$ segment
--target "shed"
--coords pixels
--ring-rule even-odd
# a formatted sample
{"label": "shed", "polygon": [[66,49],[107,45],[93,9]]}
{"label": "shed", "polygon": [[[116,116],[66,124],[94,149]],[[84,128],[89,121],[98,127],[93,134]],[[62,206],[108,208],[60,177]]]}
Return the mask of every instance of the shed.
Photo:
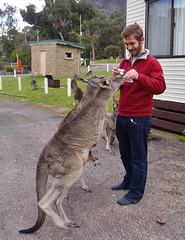
{"label": "shed", "polygon": [[31,68],[32,74],[33,76],[36,71],[38,75],[43,76],[47,75],[52,74],[53,77],[68,77],[73,76],[80,73],[80,66],[81,50],[86,48],[85,47],[85,46],[80,44],[64,41],[56,39],[57,40],[48,40],[36,42],[28,42],[31,47]]}
{"label": "shed", "polygon": [[180,1],[172,0],[171,1],[165,0],[126,0],[126,26],[136,22],[143,28],[145,37],[145,47],[149,49],[152,56],[154,56],[160,63],[163,69],[167,88],[163,94],[154,96],[154,105],[152,125],[158,127],[168,130],[181,133],[185,133],[185,29],[184,25],[185,17],[185,0]]}

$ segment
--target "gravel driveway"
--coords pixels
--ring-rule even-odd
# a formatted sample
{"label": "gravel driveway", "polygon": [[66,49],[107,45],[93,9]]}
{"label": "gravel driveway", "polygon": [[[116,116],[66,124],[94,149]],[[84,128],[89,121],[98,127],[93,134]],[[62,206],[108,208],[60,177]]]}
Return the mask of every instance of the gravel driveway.
{"label": "gravel driveway", "polygon": [[[52,239],[71,240],[179,240],[185,240],[185,186],[184,182],[185,170],[185,144],[181,142],[170,133],[165,132],[152,129],[151,139],[149,142],[149,163],[148,176],[145,195],[141,201],[135,205],[121,206],[115,202],[123,196],[124,192],[120,191],[112,192],[111,186],[121,181],[124,174],[123,167],[120,160],[117,141],[112,145],[115,155],[111,155],[105,148],[105,141],[101,138],[98,144],[93,150],[94,155],[98,156],[97,166],[93,166],[90,162],[85,165],[83,175],[87,185],[91,188],[92,193],[83,192],[79,180],[72,186],[68,193],[69,199],[65,199],[63,205],[69,219],[78,223],[81,227],[76,229],[64,230],[54,225],[53,221],[48,217],[40,230],[33,234],[29,235],[22,235],[17,232],[21,229],[30,227],[36,222],[37,214],[35,184],[35,176],[36,164],[41,151],[47,142],[57,130],[58,125],[63,118],[62,113],[59,114],[60,109],[51,109],[34,104],[16,100],[9,100],[5,98],[0,98],[0,175],[1,208],[0,213],[0,239],[5,240],[36,240],[40,239],[48,240]],[[52,179],[49,179],[50,186]]]}

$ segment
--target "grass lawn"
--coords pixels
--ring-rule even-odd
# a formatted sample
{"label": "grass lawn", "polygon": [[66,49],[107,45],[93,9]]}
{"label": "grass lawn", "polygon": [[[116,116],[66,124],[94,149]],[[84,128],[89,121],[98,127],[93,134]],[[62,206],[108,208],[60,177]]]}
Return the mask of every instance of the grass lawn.
{"label": "grass lawn", "polygon": [[121,63],[122,59],[100,59],[102,60],[98,60],[94,61],[94,64],[98,63],[96,64],[101,63],[107,63],[105,64],[112,63],[119,63],[117,64]]}
{"label": "grass lawn", "polygon": [[[55,107],[60,107],[67,108],[67,112],[73,109],[74,96],[73,89],[70,97],[67,96],[67,77],[62,78],[58,78],[56,79],[60,79],[60,84],[61,88],[49,88],[48,90],[48,94],[45,94],[44,83],[44,77],[22,77],[21,80],[21,85],[22,89],[20,92],[18,89],[18,78],[16,77],[17,78],[11,77],[13,78],[2,78],[2,90],[0,90],[0,97],[19,99],[24,99],[24,101],[39,103],[41,103],[44,105],[52,105]],[[36,79],[38,84],[38,89],[36,90],[30,90],[31,88],[30,83],[32,79]],[[106,77],[112,75],[112,72],[100,72],[95,74],[100,75]],[[78,81],[78,85],[84,92],[86,89],[86,84],[79,82]],[[109,103],[109,108],[108,112],[111,113],[112,111],[112,98]],[[118,100],[119,96],[119,92],[115,92],[115,96]],[[85,77],[85,74],[81,74],[80,76]],[[11,94],[9,95],[4,95],[4,93],[7,94]]]}
{"label": "grass lawn", "polygon": [[[2,90],[0,90],[0,97],[9,98],[20,99],[24,99],[25,102],[31,102],[40,103],[44,105],[49,105],[55,107],[62,107],[68,109],[62,113],[66,113],[70,111],[75,107],[73,106],[74,98],[73,89],[70,97],[67,96],[67,77],[63,78],[58,78],[56,79],[60,79],[60,84],[61,88],[49,88],[48,90],[48,94],[45,94],[44,83],[44,77],[22,77],[21,79],[21,83],[22,89],[20,92],[18,89],[18,78],[16,77],[17,78],[11,77],[13,78],[2,78]],[[30,90],[31,86],[30,87],[30,83],[32,79],[36,79],[38,83],[38,89],[36,90]],[[100,72],[95,74],[106,77],[112,75],[112,72]],[[79,82],[78,81],[78,85],[84,92],[86,89],[86,84]],[[178,138],[180,141],[185,142],[185,137],[177,134],[173,135]],[[109,102],[109,106],[108,113],[112,113],[112,98]],[[119,91],[117,91],[114,95],[118,100],[119,98]],[[80,76],[85,77],[85,74],[81,74]],[[11,95],[5,95],[1,93],[9,94]]]}

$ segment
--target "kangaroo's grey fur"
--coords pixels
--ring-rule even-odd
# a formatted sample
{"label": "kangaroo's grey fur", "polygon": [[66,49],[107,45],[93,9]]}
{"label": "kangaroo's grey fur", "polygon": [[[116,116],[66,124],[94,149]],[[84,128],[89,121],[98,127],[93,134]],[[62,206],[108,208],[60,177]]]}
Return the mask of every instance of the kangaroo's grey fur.
{"label": "kangaroo's grey fur", "polygon": [[37,80],[33,80],[35,79],[31,80],[30,85],[31,85],[31,89],[30,90],[33,88],[36,90],[38,86],[37,84]]}
{"label": "kangaroo's grey fur", "polygon": [[58,129],[59,128],[60,128],[74,119],[83,108],[88,105],[88,103],[92,97],[96,94],[100,86],[99,85],[100,80],[104,78],[101,76],[93,75],[89,78],[78,78],[78,80],[82,82],[87,84],[87,87],[85,93],[84,93],[82,98],[78,105],[71,111],[69,112],[59,125]]}
{"label": "kangaroo's grey fur", "polygon": [[[124,82],[123,78],[120,74],[119,76],[112,76],[99,82],[101,87],[85,108],[84,107],[77,117],[70,122],[59,129],[54,135],[44,148],[37,163],[36,180],[36,188],[38,204],[38,217],[34,226],[28,229],[19,231],[21,233],[32,233],[39,229],[43,225],[46,214],[51,217],[56,225],[62,228],[75,227],[79,226],[76,223],[69,221],[63,209],[62,204],[64,198],[69,188],[77,181],[83,170],[83,166],[88,159],[90,149],[96,144],[101,134],[103,128],[105,116],[108,108],[108,101]],[[54,179],[52,186],[46,194],[47,179],[50,174]],[[51,205],[51,204],[56,202],[60,215],[60,216],[53,211]]]}
{"label": "kangaroo's grey fur", "polygon": [[118,111],[118,106],[119,102],[113,95],[113,111],[107,119],[106,122],[105,132],[106,148],[111,154],[115,154],[113,150],[111,149],[110,144],[112,144],[114,141],[116,137],[116,119]]}
{"label": "kangaroo's grey fur", "polygon": [[[90,100],[97,92],[100,87],[99,84],[100,80],[104,77],[95,75],[94,76],[91,72],[90,77],[91,78],[78,78],[78,80],[87,84],[87,88],[81,100],[77,106],[73,110],[69,112],[59,125],[58,130],[66,124],[72,121],[78,115],[81,110],[87,106]],[[80,180],[82,187],[82,189],[86,191],[91,192],[90,188],[86,185],[82,175],[80,176]],[[95,161],[98,158],[93,156],[91,151],[90,150],[88,161],[93,162],[95,166]]]}
{"label": "kangaroo's grey fur", "polygon": [[73,105],[75,106],[76,105],[76,101],[80,102],[82,98],[84,93],[80,87],[78,87],[77,82],[77,75],[75,74],[74,78],[71,82],[71,88],[73,89],[74,93],[74,101]]}

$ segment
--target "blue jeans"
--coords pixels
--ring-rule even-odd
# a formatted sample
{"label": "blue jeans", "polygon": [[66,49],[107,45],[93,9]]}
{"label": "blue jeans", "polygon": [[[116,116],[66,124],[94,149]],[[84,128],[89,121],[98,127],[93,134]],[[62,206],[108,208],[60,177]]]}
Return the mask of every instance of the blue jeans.
{"label": "blue jeans", "polygon": [[125,168],[126,173],[124,177],[123,184],[125,188],[129,189],[128,193],[125,196],[126,199],[133,203],[139,202],[143,196],[144,192],[147,175],[147,148],[148,150],[147,143],[147,139],[149,135],[151,126],[152,116],[142,117],[125,117],[118,115],[116,123],[116,133],[119,143],[119,148],[121,156],[122,161]]}

